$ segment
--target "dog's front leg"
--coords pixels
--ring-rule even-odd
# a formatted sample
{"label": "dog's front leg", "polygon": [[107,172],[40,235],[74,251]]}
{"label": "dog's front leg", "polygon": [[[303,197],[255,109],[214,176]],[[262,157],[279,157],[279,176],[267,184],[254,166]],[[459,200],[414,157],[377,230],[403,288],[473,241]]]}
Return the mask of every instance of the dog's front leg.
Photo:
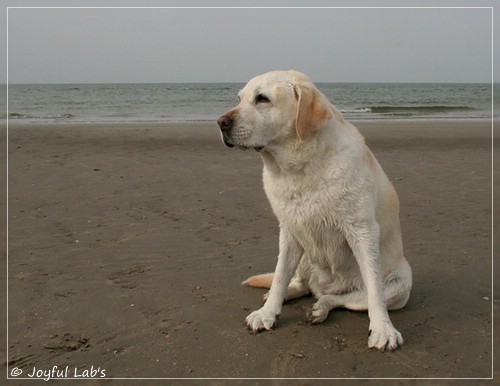
{"label": "dog's front leg", "polygon": [[348,241],[359,266],[362,278],[366,289],[367,295],[368,312],[370,321],[368,346],[371,348],[376,348],[383,351],[387,348],[392,351],[403,344],[403,339],[401,335],[394,327],[389,317],[387,309],[382,279],[380,270],[379,241],[379,225],[375,222],[354,227],[348,233],[352,236]]}
{"label": "dog's front leg", "polygon": [[278,260],[271,287],[266,301],[263,307],[247,316],[246,321],[249,328],[254,332],[265,329],[270,330],[276,322],[277,318],[281,312],[282,305],[285,298],[288,285],[296,270],[301,257],[303,253],[303,249],[298,244],[288,231],[282,228],[280,232],[279,251]]}

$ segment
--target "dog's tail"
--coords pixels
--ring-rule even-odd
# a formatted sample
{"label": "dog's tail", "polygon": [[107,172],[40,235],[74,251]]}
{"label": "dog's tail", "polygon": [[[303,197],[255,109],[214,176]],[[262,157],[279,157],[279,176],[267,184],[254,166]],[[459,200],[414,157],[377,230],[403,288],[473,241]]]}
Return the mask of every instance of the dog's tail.
{"label": "dog's tail", "polygon": [[264,288],[270,288],[273,280],[274,273],[265,273],[267,274],[262,274],[249,277],[249,278],[242,282],[242,285],[248,285],[253,287]]}

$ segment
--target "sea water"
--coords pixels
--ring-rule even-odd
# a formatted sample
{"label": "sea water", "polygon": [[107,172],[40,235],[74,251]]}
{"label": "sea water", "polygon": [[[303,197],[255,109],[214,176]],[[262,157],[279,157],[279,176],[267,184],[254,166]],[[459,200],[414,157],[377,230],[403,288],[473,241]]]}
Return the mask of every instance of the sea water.
{"label": "sea water", "polygon": [[[237,92],[245,84],[235,83],[177,83],[173,84],[43,84],[7,85],[8,103],[7,112],[0,115],[4,119],[8,116],[9,122],[42,123],[64,122],[69,123],[99,123],[182,122],[215,121],[219,116],[237,103]],[[492,86],[488,84],[383,83],[317,83],[318,87],[343,113],[347,119],[358,120],[404,119],[487,119],[492,117]]]}

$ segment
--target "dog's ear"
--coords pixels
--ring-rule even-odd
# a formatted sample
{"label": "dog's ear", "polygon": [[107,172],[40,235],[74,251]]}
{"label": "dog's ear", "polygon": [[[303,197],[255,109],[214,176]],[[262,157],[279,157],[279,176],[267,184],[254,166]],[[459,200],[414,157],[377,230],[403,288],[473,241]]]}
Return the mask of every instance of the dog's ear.
{"label": "dog's ear", "polygon": [[314,88],[301,85],[296,85],[294,88],[295,95],[297,102],[296,121],[295,119],[296,132],[300,140],[304,140],[306,139],[320,129],[324,122],[332,118],[332,110],[325,103],[324,98],[320,95],[319,91]]}

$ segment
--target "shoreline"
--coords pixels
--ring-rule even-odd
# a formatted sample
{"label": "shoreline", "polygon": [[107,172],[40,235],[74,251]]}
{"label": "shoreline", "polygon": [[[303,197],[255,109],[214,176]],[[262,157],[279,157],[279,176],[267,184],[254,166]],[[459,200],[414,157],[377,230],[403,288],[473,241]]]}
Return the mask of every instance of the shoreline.
{"label": "shoreline", "polygon": [[391,313],[391,319],[406,340],[403,348],[390,354],[367,351],[368,314],[335,309],[323,324],[311,326],[305,323],[305,313],[314,301],[308,297],[286,303],[276,330],[250,335],[242,322],[247,314],[260,306],[265,291],[239,286],[247,276],[274,270],[279,228],[261,186],[262,161],[256,152],[224,148],[216,122],[173,124],[98,124],[23,124],[9,129],[9,265],[9,346],[2,344],[0,351],[8,350],[9,369],[50,369],[53,365],[106,370],[106,377],[125,378],[484,378],[492,376],[492,291],[500,298],[498,286],[492,289],[491,123],[452,122],[424,124],[412,121],[355,122],[395,187],[400,200],[400,215],[405,253],[413,269],[414,285],[407,307]]}
{"label": "shoreline", "polygon": [[[134,125],[192,125],[212,123],[216,122],[217,118],[212,119],[214,120],[195,120],[191,121],[187,120],[179,121],[101,121],[50,121],[42,122],[26,120],[13,119],[9,119],[8,126],[31,125],[37,126],[42,125],[101,125],[105,126],[110,125],[125,125],[129,126]],[[425,124],[426,123],[443,122],[476,123],[497,122],[500,118],[500,117],[470,118],[432,118],[432,117],[408,119],[402,118],[394,118],[386,119],[382,118],[374,119],[350,119],[343,117],[348,121],[354,124],[356,124],[365,122],[374,124],[381,123],[405,123],[416,122]],[[7,126],[7,119],[3,118],[0,122],[3,121],[2,125]]]}

